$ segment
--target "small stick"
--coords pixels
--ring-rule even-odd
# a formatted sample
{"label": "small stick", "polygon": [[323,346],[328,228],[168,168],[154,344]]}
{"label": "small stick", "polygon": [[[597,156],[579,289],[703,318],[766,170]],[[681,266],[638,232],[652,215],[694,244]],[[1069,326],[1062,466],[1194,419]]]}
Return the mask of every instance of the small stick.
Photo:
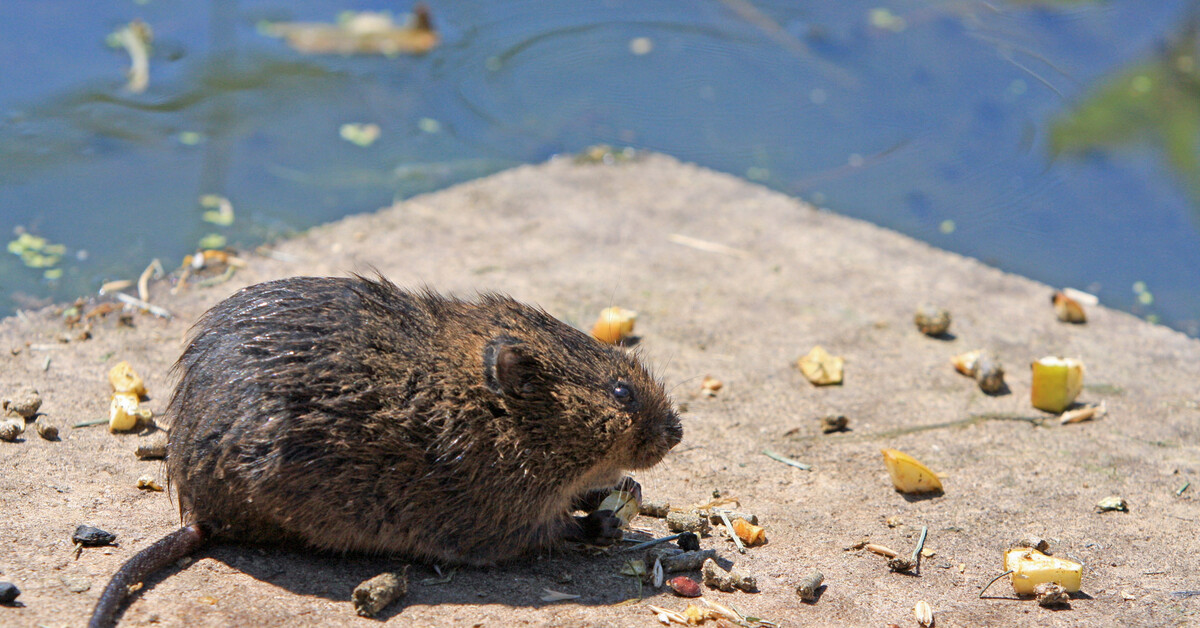
{"label": "small stick", "polygon": [[153,315],[162,318],[169,319],[173,317],[172,313],[164,308],[151,304],[143,300],[124,293],[115,293],[117,299],[125,303],[149,312]]}
{"label": "small stick", "polygon": [[917,545],[913,552],[911,560],[915,566],[919,569],[920,563],[920,552],[922,551],[927,535],[928,530],[927,526],[922,526],[922,531]]}
{"label": "small stick", "polygon": [[730,537],[733,541],[739,553],[744,554],[746,553],[746,549],[738,536],[734,530],[732,524],[725,511],[720,509],[716,511],[726,527],[726,530]]}
{"label": "small stick", "polygon": [[811,470],[811,465],[799,462],[776,453],[770,450],[765,449],[762,453],[772,459],[777,461],[802,470]]}
{"label": "small stick", "polygon": [[42,367],[42,369],[44,372],[49,370],[51,359],[50,355],[46,356],[46,357]]}
{"label": "small stick", "polygon": [[651,540],[634,545],[624,549],[623,551],[634,551],[647,548],[658,544],[676,540],[684,533],[678,533],[671,535]]}
{"label": "small stick", "polygon": [[1182,486],[1175,492],[1177,496],[1181,496],[1190,486],[1190,482],[1191,481],[1187,482]]}
{"label": "small stick", "polygon": [[1009,570],[992,579],[981,591],[979,595],[980,600],[984,598],[984,594],[989,587],[995,582],[1001,578],[1008,575],[1012,574],[1014,570]]}
{"label": "small stick", "polygon": [[72,426],[74,428],[78,428],[87,427],[109,423],[109,419],[105,418],[100,419],[96,419],[77,423]]}

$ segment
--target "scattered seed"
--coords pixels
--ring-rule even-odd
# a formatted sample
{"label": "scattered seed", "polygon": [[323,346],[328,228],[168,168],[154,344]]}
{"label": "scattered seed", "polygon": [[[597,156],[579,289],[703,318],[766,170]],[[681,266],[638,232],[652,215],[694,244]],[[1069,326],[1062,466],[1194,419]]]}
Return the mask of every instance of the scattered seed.
{"label": "scattered seed", "polygon": [[929,604],[923,600],[917,602],[913,610],[914,616],[919,625],[926,628],[933,626],[934,622],[933,612]]}
{"label": "scattered seed", "polygon": [[820,423],[822,432],[827,434],[846,430],[848,424],[848,418],[843,415],[828,415],[820,417]]}
{"label": "scattered seed", "polygon": [[406,575],[408,567],[406,566],[400,573],[385,572],[359,584],[353,591],[352,599],[357,615],[364,617],[373,617],[394,601],[407,593],[408,583]]}
{"label": "scattered seed", "polygon": [[668,530],[675,532],[692,532],[701,536],[707,536],[710,532],[710,525],[706,518],[700,513],[696,511],[686,512],[679,512],[678,511],[668,513],[666,519]]}
{"label": "scattered seed", "polygon": [[917,310],[914,316],[914,321],[919,331],[924,334],[933,337],[942,336],[948,332],[951,321],[950,313],[946,310],[931,304],[923,304]]}
{"label": "scattered seed", "polygon": [[0,423],[0,440],[15,442],[24,431],[24,419],[6,419]]}
{"label": "scattered seed", "polygon": [[667,581],[667,584],[673,592],[682,597],[694,598],[702,596],[702,591],[699,583],[695,580],[686,576],[678,576]]}
{"label": "scattered seed", "polygon": [[8,582],[0,582],[0,604],[5,605],[9,605],[13,603],[20,594],[20,591],[15,584]]}
{"label": "scattered seed", "polygon": [[665,518],[670,510],[670,504],[665,501],[660,501],[656,502],[643,502],[639,507],[639,514],[645,516],[660,518]]}
{"label": "scattered seed", "polygon": [[1063,425],[1101,418],[1107,414],[1106,404],[1102,402],[1098,404],[1089,404],[1083,407],[1063,412],[1060,418],[1060,425]]}
{"label": "scattered seed", "polygon": [[163,491],[163,488],[152,475],[144,475],[137,479],[137,488],[144,490],[159,492]]}
{"label": "scattered seed", "polygon": [[866,543],[863,548],[874,553],[890,558],[894,558],[900,555],[899,553],[885,546],[871,543]]}
{"label": "scattered seed", "polygon": [[703,379],[701,385],[702,394],[708,397],[715,397],[717,393],[723,386],[723,382],[710,376],[706,375]]}
{"label": "scattered seed", "polygon": [[843,382],[844,358],[830,355],[822,346],[815,346],[809,353],[797,361],[797,365],[805,376],[815,386],[833,385],[839,385]]}
{"label": "scattered seed", "polygon": [[1053,582],[1044,582],[1034,586],[1034,594],[1038,604],[1044,607],[1051,607],[1068,603],[1069,597],[1064,587],[1060,584]]}
{"label": "scattered seed", "polygon": [[24,387],[11,397],[4,399],[0,404],[5,414],[9,416],[18,416],[27,420],[33,418],[42,404],[42,400],[37,390],[29,387]]}
{"label": "scattered seed", "polygon": [[577,594],[571,594],[557,591],[547,588],[543,588],[544,594],[540,599],[544,602],[555,602],[569,600],[578,599],[582,596]]}
{"label": "scattered seed", "polygon": [[652,583],[656,589],[663,586],[665,576],[665,572],[660,558],[655,558],[652,573]]}
{"label": "scattered seed", "polygon": [[110,545],[114,543],[117,535],[86,524],[82,524],[77,527],[72,536],[73,541],[82,545],[90,547]]}
{"label": "scattered seed", "polygon": [[814,571],[806,577],[797,585],[796,592],[803,601],[810,602],[814,602],[817,597],[817,592],[823,582],[823,574],[819,571]]}
{"label": "scattered seed", "polygon": [[40,415],[35,422],[35,429],[42,438],[52,441],[57,440],[59,434],[58,427],[53,424],[43,415]]}
{"label": "scattered seed", "polygon": [[1128,506],[1126,501],[1122,498],[1118,496],[1111,496],[1103,499],[1095,505],[1099,512],[1113,511],[1128,512]]}
{"label": "scattered seed", "polygon": [[705,585],[722,591],[731,592],[737,589],[747,592],[757,592],[756,580],[752,575],[742,572],[736,568],[731,571],[727,571],[720,567],[713,558],[709,558],[704,561],[701,570]]}

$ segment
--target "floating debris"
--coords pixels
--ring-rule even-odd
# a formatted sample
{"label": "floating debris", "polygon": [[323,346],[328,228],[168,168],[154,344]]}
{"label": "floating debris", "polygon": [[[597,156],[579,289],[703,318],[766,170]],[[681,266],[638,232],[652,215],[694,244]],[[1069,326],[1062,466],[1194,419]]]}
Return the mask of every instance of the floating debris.
{"label": "floating debris", "polygon": [[133,93],[142,93],[147,89],[150,76],[149,71],[149,59],[150,45],[153,40],[153,32],[150,26],[142,20],[137,19],[108,36],[108,42],[110,46],[124,48],[130,57],[131,66],[128,72],[128,78],[127,89]]}
{"label": "floating debris", "polygon": [[342,139],[347,141],[360,147],[367,147],[373,144],[381,135],[381,129],[377,124],[371,123],[348,123],[342,125],[339,130],[339,134]]}
{"label": "floating debris", "polygon": [[319,23],[273,23],[261,25],[259,31],[268,36],[283,38],[290,47],[299,52],[307,54],[377,55],[394,56],[401,54],[419,55],[427,53],[439,44],[440,38],[433,26],[428,8],[423,4],[417,4],[408,23],[397,24],[389,13],[365,12],[346,12],[340,15],[337,24]]}
{"label": "floating debris", "polygon": [[212,194],[204,194],[199,199],[200,206],[208,209],[200,216],[203,221],[222,226],[228,226],[232,225],[235,219],[234,210],[231,201],[223,196]]}

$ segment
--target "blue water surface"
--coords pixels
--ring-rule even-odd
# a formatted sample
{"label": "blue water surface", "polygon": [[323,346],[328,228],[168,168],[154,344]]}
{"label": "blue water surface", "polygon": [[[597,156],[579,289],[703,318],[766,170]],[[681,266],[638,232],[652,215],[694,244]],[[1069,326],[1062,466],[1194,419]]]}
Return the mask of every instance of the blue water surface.
{"label": "blue water surface", "polygon": [[[1091,290],[1107,304],[1200,336],[1200,68],[1197,62],[1197,3],[1180,0],[796,2],[743,0],[696,2],[436,2],[430,7],[443,44],[424,56],[305,55],[260,32],[267,21],[334,21],[342,10],[407,12],[412,6],[376,1],[236,2],[5,0],[0,6],[0,234],[5,243],[27,233],[64,246],[60,257],[35,268],[16,254],[0,254],[0,312],[93,292],[106,280],[135,276],[156,256],[172,267],[211,233],[240,248],[502,169],[603,143],[660,151],[740,176],[1047,283]],[[136,18],[153,28],[150,88],[136,95],[125,86],[129,57],[105,38]],[[205,222],[201,196],[226,196],[236,210],[232,226]],[[377,123],[380,139],[365,148],[338,137],[345,123]]]}

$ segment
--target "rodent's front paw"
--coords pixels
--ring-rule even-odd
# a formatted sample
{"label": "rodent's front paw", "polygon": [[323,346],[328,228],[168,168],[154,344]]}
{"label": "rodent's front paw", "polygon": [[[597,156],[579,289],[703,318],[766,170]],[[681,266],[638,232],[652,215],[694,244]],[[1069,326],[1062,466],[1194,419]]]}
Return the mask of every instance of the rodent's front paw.
{"label": "rodent's front paw", "polygon": [[603,547],[610,545],[623,538],[623,533],[621,529],[622,521],[613,515],[613,511],[605,509],[593,512],[583,517],[575,517],[578,526],[579,537],[570,539]]}

